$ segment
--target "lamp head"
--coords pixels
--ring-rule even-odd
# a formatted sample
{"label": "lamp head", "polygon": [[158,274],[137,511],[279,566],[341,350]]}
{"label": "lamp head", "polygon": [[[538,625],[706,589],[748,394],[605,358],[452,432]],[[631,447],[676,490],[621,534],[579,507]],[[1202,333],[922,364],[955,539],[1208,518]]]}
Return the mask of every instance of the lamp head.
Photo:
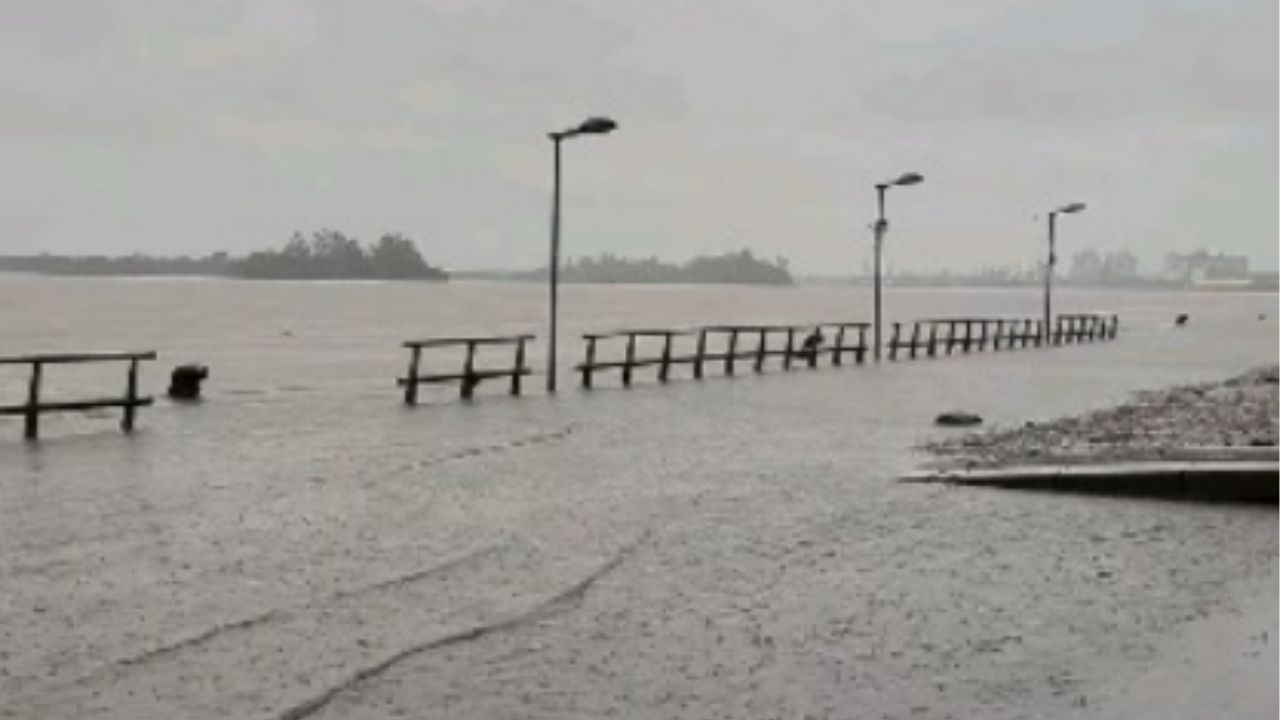
{"label": "lamp head", "polygon": [[917,184],[922,182],[924,179],[921,174],[912,172],[902,174],[890,184],[897,186],[904,186]]}
{"label": "lamp head", "polygon": [[1061,207],[1054,211],[1055,213],[1064,214],[1076,213],[1086,209],[1086,203],[1075,202]]}
{"label": "lamp head", "polygon": [[613,131],[617,128],[617,123],[609,117],[590,117],[582,123],[576,128],[575,132],[579,134],[606,134]]}

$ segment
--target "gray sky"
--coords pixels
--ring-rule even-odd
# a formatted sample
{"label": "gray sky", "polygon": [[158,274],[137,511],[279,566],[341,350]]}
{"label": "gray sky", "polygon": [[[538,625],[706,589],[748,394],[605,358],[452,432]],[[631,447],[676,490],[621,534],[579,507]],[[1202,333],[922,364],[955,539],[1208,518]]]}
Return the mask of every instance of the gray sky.
{"label": "gray sky", "polygon": [[1258,266],[1277,264],[1277,4],[1275,0],[628,0],[254,0],[250,2],[0,0],[0,252],[235,253],[281,244],[294,229],[338,228],[370,241],[383,230],[406,231],[432,261],[454,268],[531,266],[546,261],[551,146],[544,134],[599,112],[617,119],[618,133],[566,143],[565,250],[571,256],[605,251],[679,259],[746,246],[789,257],[800,272],[844,274],[868,262],[874,183],[908,169],[925,174],[925,184],[890,192],[889,265],[924,270],[1036,262],[1043,254],[1043,211],[1066,201],[1086,200],[1089,210],[1062,222],[1062,250],[1131,248],[1149,270],[1168,251],[1205,247],[1249,255]]}

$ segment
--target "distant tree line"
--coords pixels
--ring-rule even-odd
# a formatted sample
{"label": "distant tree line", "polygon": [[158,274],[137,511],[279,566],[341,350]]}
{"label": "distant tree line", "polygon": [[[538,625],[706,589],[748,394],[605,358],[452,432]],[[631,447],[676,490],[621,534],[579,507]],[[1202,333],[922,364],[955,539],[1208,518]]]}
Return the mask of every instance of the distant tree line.
{"label": "distant tree line", "polygon": [[427,264],[412,241],[399,234],[386,234],[366,249],[355,239],[335,230],[326,229],[314,232],[309,240],[296,232],[280,251],[260,251],[231,262],[228,274],[247,278],[278,279],[408,279],[441,280],[448,278],[445,271]]}
{"label": "distant tree line", "polygon": [[0,256],[0,271],[41,273],[59,275],[137,276],[144,275],[227,275],[230,260],[226,253],[216,253],[201,257],[159,257],[142,254],[112,257],[99,255],[77,256],[66,256],[43,253],[35,255]]}
{"label": "distant tree line", "polygon": [[259,279],[344,279],[445,280],[448,276],[444,271],[427,263],[411,240],[398,233],[385,234],[375,243],[364,248],[357,240],[337,231],[327,229],[314,232],[309,240],[296,232],[281,250],[255,252],[238,259],[220,251],[203,257],[158,257],[140,254],[116,257],[98,256],[66,256],[46,254],[18,256],[0,256],[0,271],[32,272],[62,275],[192,275],[225,276]]}
{"label": "distant tree line", "polygon": [[625,258],[608,253],[569,261],[561,272],[561,277],[568,282],[611,283],[734,283],[757,284],[792,284],[793,280],[785,258],[778,258],[773,262],[755,257],[749,249],[719,255],[697,257],[683,264],[677,264],[661,261],[656,258]]}

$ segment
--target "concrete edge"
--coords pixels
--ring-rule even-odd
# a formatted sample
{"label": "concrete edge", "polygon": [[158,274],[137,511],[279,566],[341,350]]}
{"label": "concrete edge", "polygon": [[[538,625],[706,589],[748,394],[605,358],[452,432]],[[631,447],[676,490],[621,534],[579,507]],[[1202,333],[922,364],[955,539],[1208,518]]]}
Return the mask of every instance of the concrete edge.
{"label": "concrete edge", "polygon": [[1081,465],[1026,466],[965,470],[927,470],[902,476],[899,481],[911,483],[929,483],[1021,489],[1236,502],[1277,503],[1280,497],[1280,461],[1239,461],[1235,462],[1140,462]]}

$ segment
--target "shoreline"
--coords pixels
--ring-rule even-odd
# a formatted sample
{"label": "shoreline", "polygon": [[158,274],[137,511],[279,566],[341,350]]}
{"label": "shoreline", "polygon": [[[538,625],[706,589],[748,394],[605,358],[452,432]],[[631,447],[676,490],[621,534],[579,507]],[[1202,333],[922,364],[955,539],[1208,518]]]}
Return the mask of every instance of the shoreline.
{"label": "shoreline", "polygon": [[1039,422],[1027,422],[1020,427],[988,429],[925,444],[921,448],[935,458],[924,465],[924,470],[939,472],[970,470],[990,471],[1016,467],[1075,466],[1163,462],[1227,462],[1276,460],[1280,404],[1280,368],[1270,364],[1224,380],[1139,392],[1120,405],[1080,415]]}

